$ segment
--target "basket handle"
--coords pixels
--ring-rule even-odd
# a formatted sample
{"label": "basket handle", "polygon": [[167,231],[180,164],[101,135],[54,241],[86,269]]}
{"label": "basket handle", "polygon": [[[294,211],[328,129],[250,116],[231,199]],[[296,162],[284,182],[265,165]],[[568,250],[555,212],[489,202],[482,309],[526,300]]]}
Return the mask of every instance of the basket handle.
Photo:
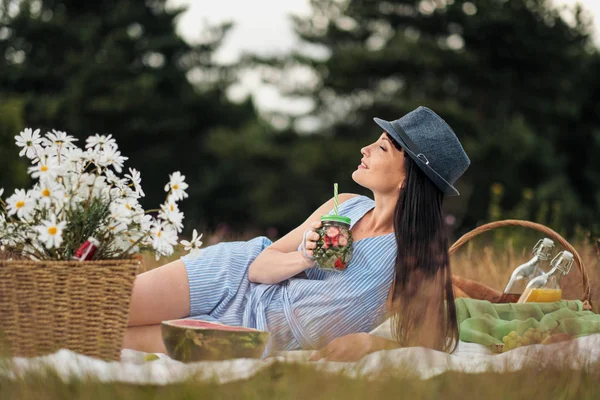
{"label": "basket handle", "polygon": [[528,228],[539,231],[548,237],[560,243],[563,248],[573,254],[575,262],[582,276],[583,290],[583,295],[581,299],[585,309],[591,309],[591,290],[588,275],[582,259],[579,254],[571,244],[555,231],[541,224],[523,220],[508,219],[506,220],[491,222],[480,226],[465,234],[456,241],[449,249],[449,254],[452,254],[471,239],[485,232],[498,228],[509,226],[518,226]]}

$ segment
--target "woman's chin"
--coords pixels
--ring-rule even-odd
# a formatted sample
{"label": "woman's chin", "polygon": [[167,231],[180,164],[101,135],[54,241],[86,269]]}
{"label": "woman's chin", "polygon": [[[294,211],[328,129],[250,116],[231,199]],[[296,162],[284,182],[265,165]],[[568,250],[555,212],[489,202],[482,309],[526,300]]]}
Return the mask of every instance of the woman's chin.
{"label": "woman's chin", "polygon": [[358,169],[354,171],[351,176],[353,181],[357,183],[359,185],[367,188],[363,183],[360,174],[360,170]]}

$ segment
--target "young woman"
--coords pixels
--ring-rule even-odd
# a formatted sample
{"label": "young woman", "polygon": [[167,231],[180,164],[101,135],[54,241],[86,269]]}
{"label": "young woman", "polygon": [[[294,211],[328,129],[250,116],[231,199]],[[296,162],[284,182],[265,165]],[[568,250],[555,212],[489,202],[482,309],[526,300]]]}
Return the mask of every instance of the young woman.
{"label": "young woman", "polygon": [[[448,250],[448,241],[442,214],[444,195],[459,195],[453,184],[471,164],[455,134],[445,121],[428,108],[421,107],[394,121],[374,120],[384,131],[377,140],[361,150],[363,158],[352,175],[353,181],[373,192],[373,198],[351,194],[340,194],[338,213],[350,217],[354,244],[354,256],[343,273],[327,273],[315,268],[315,262],[301,252],[303,244],[310,256],[319,238],[315,231],[307,235],[307,243],[301,243],[305,230],[320,228],[320,217],[333,211],[333,198],[322,205],[301,225],[274,243],[262,236],[245,242],[222,243],[206,248],[199,258],[193,259],[185,257],[136,277],[124,347],[146,351],[164,352],[159,325],[162,320],[190,317],[271,331],[269,350],[325,349],[317,355],[329,359],[355,357],[370,351],[404,345],[421,345],[448,351],[456,342],[458,334]],[[386,304],[393,317],[394,341],[387,341],[366,334],[386,316]],[[343,350],[360,340],[361,350],[350,355]]]}

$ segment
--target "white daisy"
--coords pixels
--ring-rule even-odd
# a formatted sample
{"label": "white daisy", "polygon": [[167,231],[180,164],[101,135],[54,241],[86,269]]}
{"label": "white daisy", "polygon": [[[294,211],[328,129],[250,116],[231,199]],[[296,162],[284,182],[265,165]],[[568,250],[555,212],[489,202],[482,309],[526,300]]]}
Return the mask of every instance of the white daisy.
{"label": "white daisy", "polygon": [[181,200],[188,197],[188,195],[184,190],[188,188],[188,184],[184,182],[185,178],[185,175],[183,175],[178,171],[177,171],[170,175],[170,182],[166,184],[164,188],[165,192],[170,192],[170,196],[172,196],[175,201]]}
{"label": "white daisy", "polygon": [[168,198],[165,204],[161,204],[159,214],[158,214],[160,218],[171,223],[177,230],[177,232],[181,232],[183,229],[183,224],[184,214],[179,210],[178,206],[172,198]]}
{"label": "white daisy", "polygon": [[104,172],[105,175],[108,183],[115,186],[120,188],[123,187],[127,186],[126,181],[117,176],[113,171],[109,169],[105,169]]}
{"label": "white daisy", "polygon": [[145,193],[143,191],[141,187],[141,179],[140,172],[135,169],[131,168],[129,168],[130,174],[126,174],[124,175],[125,177],[130,179],[134,186],[134,188],[137,194],[141,197],[145,197]]}
{"label": "white daisy", "polygon": [[156,250],[157,254],[156,255],[158,260],[160,255],[169,256],[173,254],[174,250],[173,246],[177,244],[177,236],[176,232],[172,227],[155,222],[151,230],[152,243],[152,247]]}
{"label": "white daisy", "polygon": [[199,255],[201,251],[200,247],[201,247],[203,243],[200,239],[202,238],[203,234],[198,235],[197,229],[193,229],[193,236],[191,241],[183,240],[180,241],[180,244],[183,245],[185,250],[189,252],[188,254],[193,256],[194,255]]}
{"label": "white daisy", "polygon": [[77,187],[78,183],[79,174],[75,173],[71,170],[67,170],[65,174],[63,175],[59,181],[61,186],[62,186],[65,193],[72,193],[75,189]]}
{"label": "white daisy", "polygon": [[104,149],[105,146],[112,146],[116,148],[117,146],[116,140],[112,137],[111,133],[107,136],[97,134],[87,138],[85,148],[90,149],[95,149],[99,150]]}
{"label": "white daisy", "polygon": [[66,224],[66,221],[62,221],[57,224],[56,216],[52,215],[50,219],[42,221],[42,224],[36,227],[39,234],[38,239],[39,241],[44,243],[46,248],[50,249],[54,247],[59,247],[63,240],[62,235],[63,230]]}
{"label": "white daisy", "polygon": [[32,163],[43,163],[45,164],[50,157],[50,155],[46,148],[39,146],[35,145],[37,146],[34,146],[34,154],[30,157],[29,158],[31,159]]}
{"label": "white daisy", "polygon": [[105,146],[102,152],[98,161],[98,164],[104,167],[110,166],[114,168],[116,172],[121,173],[124,162],[129,158],[120,155],[122,154],[118,151],[116,146]]}
{"label": "white daisy", "polygon": [[146,232],[150,230],[154,221],[153,220],[151,215],[143,213],[144,212],[139,212],[135,214],[133,218],[133,222],[140,225],[140,227],[141,231]]}
{"label": "white daisy", "polygon": [[83,160],[91,162],[97,165],[99,165],[100,158],[102,157],[102,150],[98,148],[91,148],[86,150],[83,154]]}
{"label": "white daisy", "polygon": [[39,187],[40,188],[32,193],[32,197],[36,198],[44,207],[50,207],[53,203],[58,204],[62,204],[64,197],[64,192],[61,185],[56,184],[55,182],[49,181],[41,181]]}
{"label": "white daisy", "polygon": [[108,226],[108,231],[110,235],[116,235],[127,231],[127,225],[124,223],[120,221],[112,221]]}
{"label": "white daisy", "polygon": [[90,189],[92,190],[92,197],[100,197],[103,190],[107,187],[106,180],[104,176],[93,174],[85,173],[79,178],[80,184],[81,182],[78,193],[77,193],[80,197],[85,198],[89,197]]}
{"label": "white daisy", "polygon": [[128,249],[127,254],[135,254],[140,252],[140,248],[137,241],[145,235],[137,231],[133,233],[129,232],[125,232],[125,234],[118,237],[118,243],[115,244],[121,249],[119,250],[124,251]]}
{"label": "white daisy", "polygon": [[3,246],[14,247],[18,245],[18,241],[17,237],[13,236],[16,226],[14,223],[8,223],[3,214],[1,228],[2,240],[1,242]]}
{"label": "white daisy", "polygon": [[138,205],[135,199],[128,198],[126,199],[116,199],[115,201],[111,202],[109,207],[111,214],[110,218],[124,223],[126,224],[130,224],[133,218],[136,209]]}
{"label": "white daisy", "polygon": [[[2,237],[3,236],[2,231],[3,227],[4,229],[7,224],[6,217],[4,213],[0,213],[0,237]],[[0,243],[2,242],[0,239]]]}
{"label": "white daisy", "polygon": [[83,150],[77,147],[64,148],[62,154],[63,158],[62,164],[71,172],[78,174],[82,172],[84,164],[85,159]]}
{"label": "white daisy", "polygon": [[0,188],[0,196],[2,196],[4,192],[4,188]]}
{"label": "white daisy", "polygon": [[28,167],[28,171],[34,179],[55,180],[57,176],[61,173],[59,166],[52,157],[45,161],[39,162],[35,165],[31,167]]}
{"label": "white daisy", "polygon": [[73,142],[79,140],[67,134],[67,133],[62,131],[58,131],[53,129],[52,132],[47,132],[44,139],[42,139],[43,146],[54,146],[58,148],[65,147],[75,147]]}
{"label": "white daisy", "polygon": [[19,156],[25,155],[29,158],[33,158],[36,157],[36,148],[39,148],[42,140],[39,134],[40,130],[38,128],[34,131],[30,128],[25,128],[19,135],[15,136],[16,141],[16,145],[23,148],[19,154]]}
{"label": "white daisy", "polygon": [[112,199],[124,199],[122,200],[131,199],[137,199],[138,195],[131,188],[127,186],[122,186],[124,187],[117,187],[111,188],[109,192]]}
{"label": "white daisy", "polygon": [[120,235],[116,237],[115,237],[110,247],[110,250],[116,252],[123,252],[129,248],[132,244],[130,243],[125,235]]}
{"label": "white daisy", "polygon": [[31,213],[34,209],[34,201],[28,192],[22,189],[16,189],[14,194],[6,199],[8,215],[12,215],[16,214],[18,218],[24,219],[28,219]]}

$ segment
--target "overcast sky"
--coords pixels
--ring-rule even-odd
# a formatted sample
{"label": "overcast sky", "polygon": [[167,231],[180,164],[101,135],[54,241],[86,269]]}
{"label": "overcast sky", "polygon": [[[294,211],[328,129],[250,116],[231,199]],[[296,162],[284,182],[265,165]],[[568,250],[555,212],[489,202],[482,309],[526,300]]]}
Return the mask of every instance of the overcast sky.
{"label": "overcast sky", "polygon": [[[187,40],[192,42],[198,38],[204,24],[230,21],[234,23],[234,27],[229,33],[223,45],[216,55],[218,61],[226,63],[233,62],[244,52],[267,54],[283,54],[296,46],[298,42],[292,29],[289,14],[306,15],[310,13],[309,0],[169,0],[169,6],[185,5],[189,8],[180,18],[178,25],[179,32]],[[234,97],[242,98],[246,93],[252,93],[259,107],[263,109],[272,109],[277,108],[301,110],[303,104],[288,104],[279,97],[274,89],[260,85],[257,76],[243,76],[243,87],[239,87],[230,94]],[[557,5],[572,5],[579,1],[590,14],[600,32],[600,0],[552,0]],[[596,34],[596,39],[600,44],[600,34]]]}

